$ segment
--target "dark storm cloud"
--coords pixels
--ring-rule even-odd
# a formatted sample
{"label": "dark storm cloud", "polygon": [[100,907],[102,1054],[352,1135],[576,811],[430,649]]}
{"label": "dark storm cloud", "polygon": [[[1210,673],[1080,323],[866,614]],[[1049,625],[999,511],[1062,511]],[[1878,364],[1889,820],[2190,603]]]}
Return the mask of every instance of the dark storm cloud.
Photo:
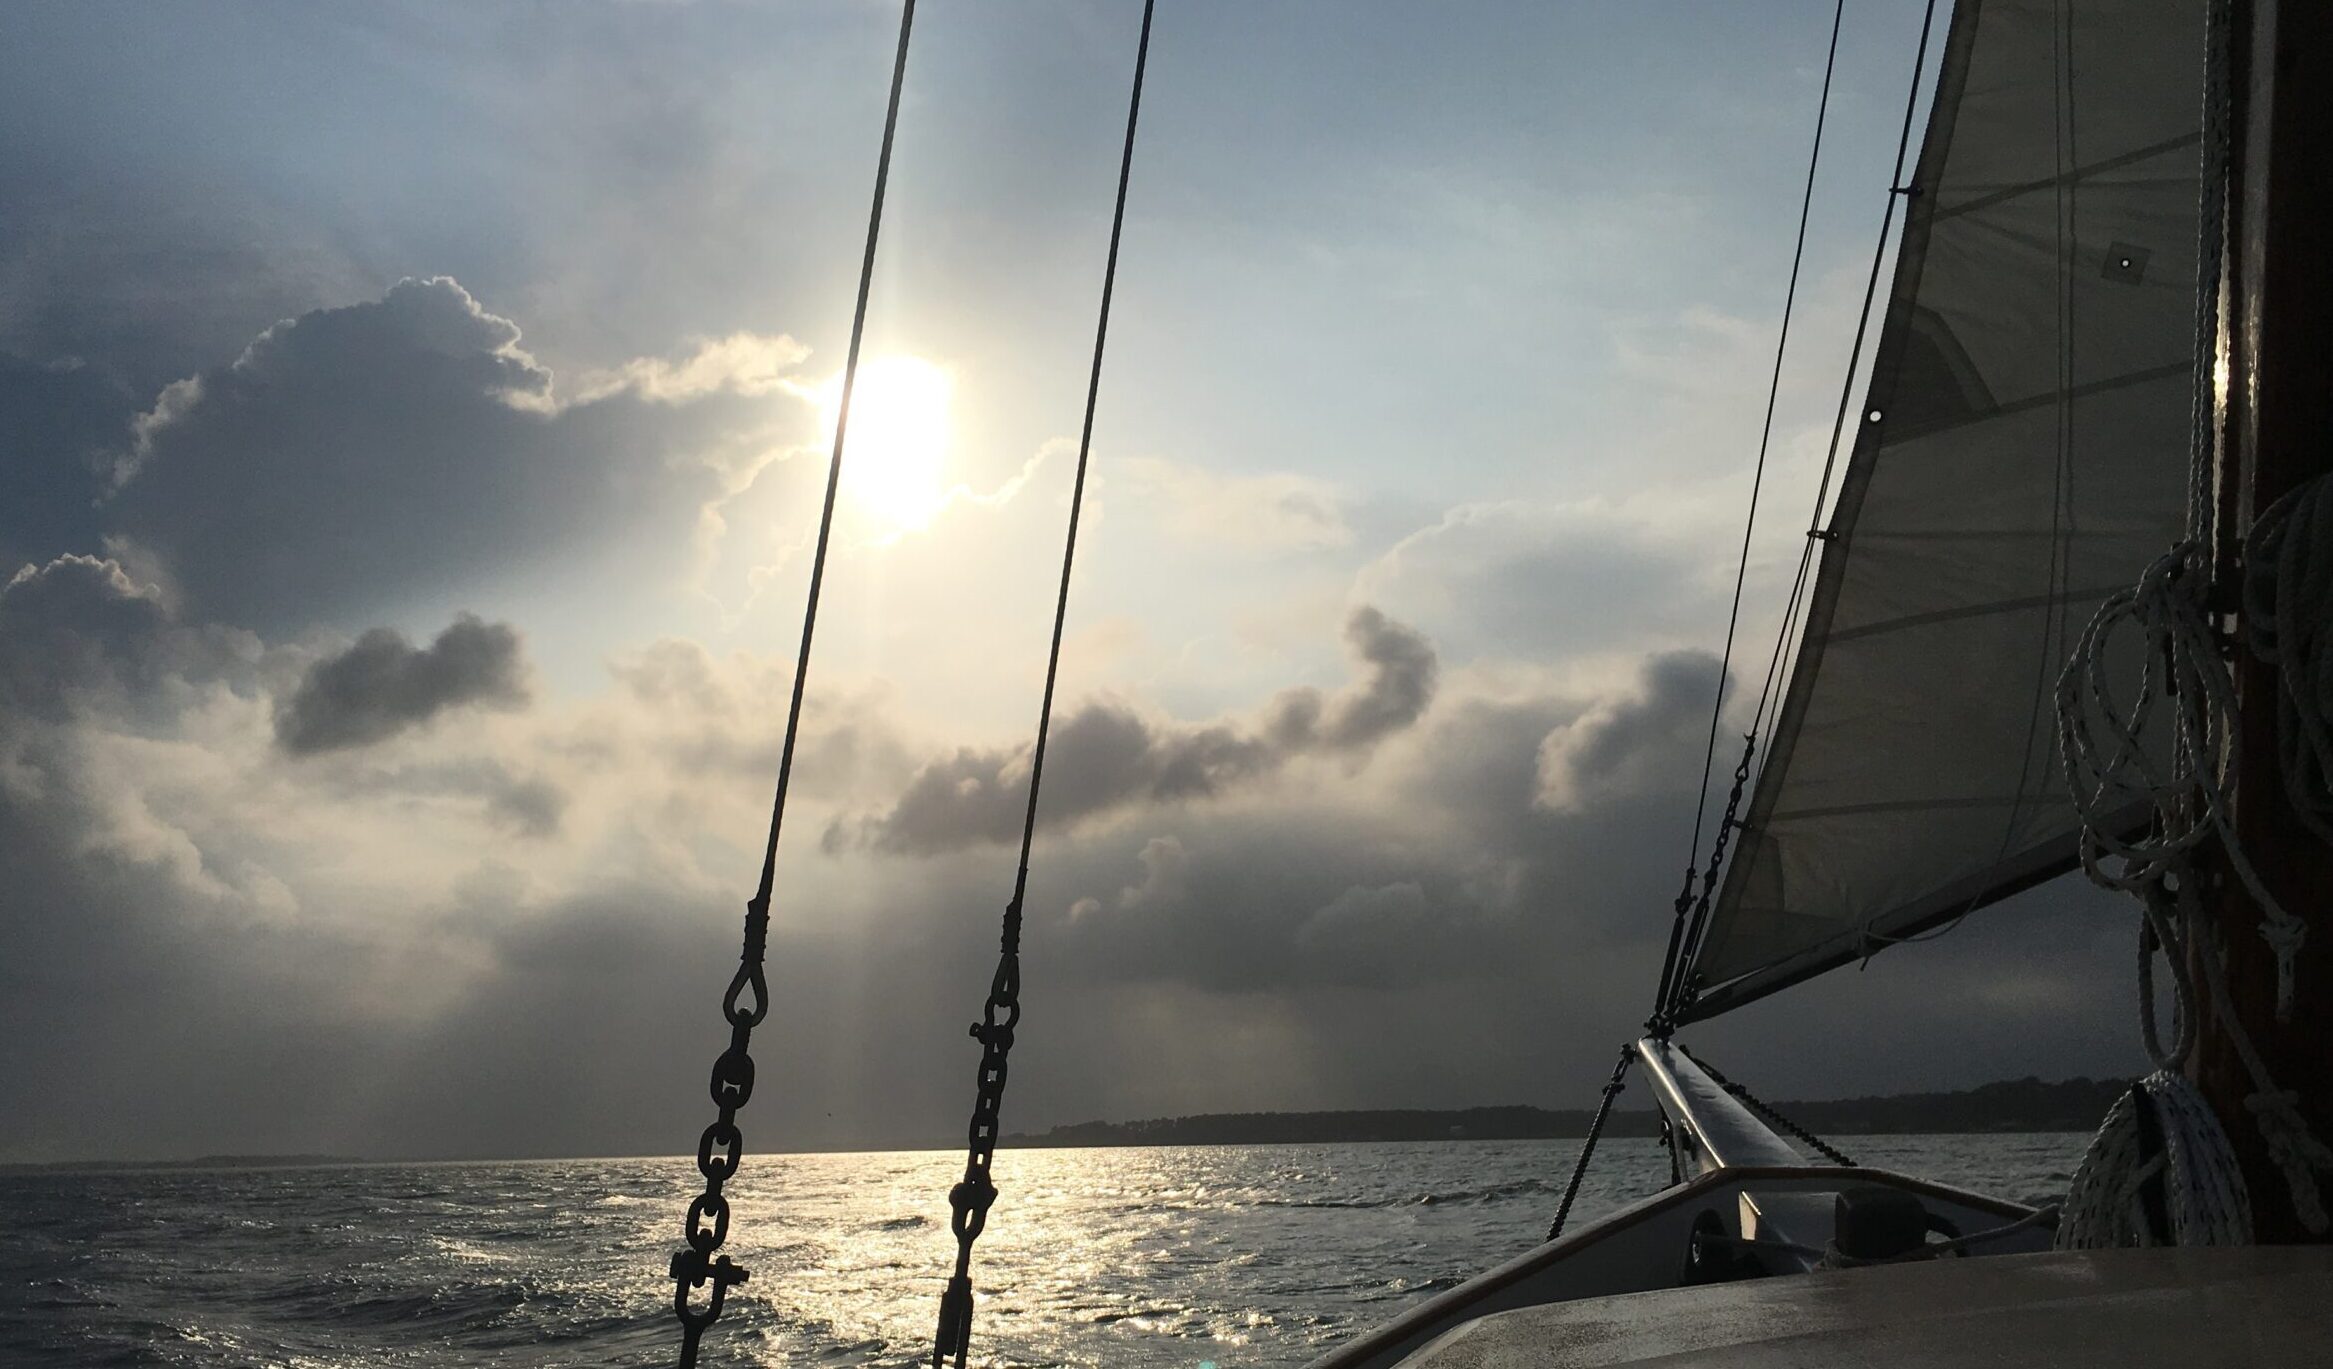
{"label": "dark storm cloud", "polygon": [[1580,809],[1617,794],[1674,790],[1700,760],[1720,668],[1717,658],[1703,651],[1691,650],[1656,654],[1642,664],[1636,690],[1602,699],[1584,713],[1549,733],[1539,750],[1540,801],[1549,807]]}
{"label": "dark storm cloud", "polygon": [[0,591],[0,683],[8,708],[52,718],[62,715],[75,691],[104,686],[142,685],[151,681],[156,669],[154,646],[169,618],[155,591],[137,585],[112,561],[68,555],[41,567],[25,566]]}
{"label": "dark storm cloud", "polygon": [[311,312],[266,330],[237,360],[172,384],[139,419],[122,463],[126,480],[104,509],[107,525],[159,560],[196,615],[264,628],[346,622],[417,593],[473,590],[482,579],[525,573],[549,552],[576,543],[596,543],[591,572],[620,584],[610,565],[653,546],[659,563],[687,544],[701,510],[728,488],[712,460],[772,421],[768,400],[707,383],[681,395],[623,383],[570,403],[554,395],[552,375],[519,347],[518,327],[485,309],[455,281],[405,280],[377,301]]}
{"label": "dark storm cloud", "polygon": [[[1669,678],[1696,672],[1658,660],[1604,695],[1489,698],[1449,684],[1345,782],[1293,792],[1229,789],[1205,806],[1128,800],[1041,847],[1031,890],[1025,1020],[1007,1125],[1245,1107],[1582,1103],[1641,1012],[1666,925],[1666,851],[1699,752],[1650,723]],[[379,916],[335,919],[263,834],[152,832],[136,772],[94,761],[101,725],[81,706],[1,732],[0,855],[11,875],[0,938],[0,1030],[44,1049],[0,1053],[0,1096],[50,1101],[0,1114],[0,1148],[28,1156],[322,1150],[374,1154],[644,1153],[686,1147],[702,1092],[693,1062],[726,1039],[713,1007],[735,952],[739,889],[712,889],[644,862],[586,894],[536,895],[524,875],[482,866],[445,894]],[[807,1144],[940,1145],[959,1135],[969,1059],[961,1021],[981,998],[1010,871],[996,849],[973,847],[906,862],[864,852],[788,866],[772,947],[773,991],[803,1028],[769,1067],[773,1098],[755,1149]],[[1761,1011],[1725,1032],[1725,1065],[1807,1094],[1970,1082],[1919,1044],[1944,1030],[1988,1073],[2058,1069],[2030,1051],[2069,1013],[2110,1023],[2127,995],[2125,924],[2088,907],[2027,908],[1919,956],[1896,953],[1795,996],[1830,1018]],[[71,698],[170,696],[188,654],[156,600],[107,564],[73,561],[20,581],[0,602],[0,644],[42,642],[61,618],[84,624]],[[359,750],[334,790],[468,795],[499,826],[557,820],[549,783],[512,764],[468,760],[375,773]],[[1570,727],[1610,793],[1582,809],[1539,804],[1541,741]],[[674,647],[638,662],[632,688],[722,714],[722,679]],[[1880,1075],[1817,1049],[1848,1019],[1894,1057]],[[2120,1044],[2114,1035],[2065,1043],[2063,1058],[2095,1072]],[[1347,697],[1395,697],[1362,683],[1322,704],[1316,736]],[[286,909],[276,871],[305,891]]]}
{"label": "dark storm cloud", "polygon": [[[1717,661],[1702,653],[1649,656],[1635,675],[1598,694],[1495,698],[1463,690],[1446,696],[1379,751],[1367,773],[1305,797],[1233,793],[1208,808],[1131,802],[1073,842],[1056,842],[1040,863],[1042,888],[1067,890],[1057,935],[1083,977],[1225,992],[1371,987],[1403,991],[1439,982],[1513,983],[1519,968],[1591,954],[1657,956],[1687,825]],[[1545,803],[1551,760],[1572,803]],[[1615,992],[1631,1000],[1642,988],[1633,982]]]}
{"label": "dark storm cloud", "polygon": [[[1083,704],[1055,725],[1051,737],[1042,816],[1050,823],[1070,823],[1126,805],[1210,798],[1276,770],[1297,756],[1313,754],[1364,756],[1384,738],[1415,723],[1433,697],[1438,664],[1431,644],[1417,632],[1368,606],[1353,610],[1345,625],[1346,642],[1362,673],[1358,682],[1331,695],[1305,686],[1284,691],[1272,700],[1258,726],[1231,721],[1195,724],[1150,718],[1122,701],[1099,700]],[[1017,835],[1027,784],[1028,747],[967,749],[923,767],[888,811],[851,825],[830,826],[824,843],[831,852],[856,842],[899,854],[929,854],[986,842],[1005,842]]]}
{"label": "dark storm cloud", "polygon": [[39,1047],[0,1051],[0,1091],[14,1102],[0,1111],[0,1150],[60,1156],[172,1154],[216,1140],[321,1132],[333,1072],[360,1058],[362,1028],[331,1000],[353,958],[332,938],[262,926],[150,853],[129,854],[108,844],[110,799],[78,780],[82,765],[69,738],[51,737],[7,757],[21,783],[0,786],[0,859],[7,869],[6,916],[0,918],[0,1037]]}
{"label": "dark storm cloud", "polygon": [[368,745],[426,723],[446,711],[467,706],[516,707],[528,701],[527,669],[519,633],[508,624],[490,624],[464,613],[426,647],[416,648],[394,629],[372,628],[344,652],[314,663],[291,696],[278,703],[274,732],[281,747],[294,754],[308,754]]}
{"label": "dark storm cloud", "polygon": [[181,625],[154,586],[138,584],[116,561],[69,554],[41,566],[23,566],[0,589],[0,735],[13,723],[33,719],[56,722],[98,706],[150,721],[166,716],[171,694],[190,682],[224,679],[255,687],[261,649],[255,638],[226,628]]}
{"label": "dark storm cloud", "polygon": [[1358,686],[1328,698],[1310,687],[1285,691],[1273,702],[1266,730],[1272,741],[1288,751],[1364,749],[1417,721],[1432,699],[1439,665],[1432,644],[1419,632],[1391,619],[1374,607],[1362,606],[1351,612],[1344,627],[1348,649],[1366,671]]}

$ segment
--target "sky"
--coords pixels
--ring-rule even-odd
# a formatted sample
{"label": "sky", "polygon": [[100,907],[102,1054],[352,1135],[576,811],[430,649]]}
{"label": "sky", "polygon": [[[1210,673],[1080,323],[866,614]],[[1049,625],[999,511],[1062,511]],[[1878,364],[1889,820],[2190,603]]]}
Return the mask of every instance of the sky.
{"label": "sky", "polygon": [[[286,1152],[442,1156],[678,1153],[695,1137],[775,773],[897,15],[879,0],[133,5],[93,1],[0,13],[0,1160]],[[1166,0],[1157,19],[1030,894],[1007,1129],[1205,1111],[1535,1103],[1584,1107],[1648,1006],[1687,839],[1830,17],[1828,4]],[[959,1145],[1025,786],[1140,4],[1132,0],[927,0],[916,28],[774,914],[758,1091],[742,1122],[752,1148]],[[1767,1096],[1835,1096],[2135,1070],[2128,912],[2066,880],[1687,1036]],[[1806,518],[1884,199],[1920,5],[1850,5],[1742,631],[1769,645]]]}

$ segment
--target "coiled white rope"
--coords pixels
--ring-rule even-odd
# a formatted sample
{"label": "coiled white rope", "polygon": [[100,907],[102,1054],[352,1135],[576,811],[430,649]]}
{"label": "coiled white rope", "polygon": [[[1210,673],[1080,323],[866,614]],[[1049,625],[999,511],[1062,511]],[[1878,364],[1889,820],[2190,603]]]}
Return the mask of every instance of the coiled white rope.
{"label": "coiled white rope", "polygon": [[[2323,1234],[2330,1224],[2316,1176],[2333,1170],[2333,1152],[2308,1129],[2293,1091],[2278,1087],[2228,1000],[2223,957],[2198,896],[2190,855],[2205,838],[2216,836],[2228,866],[2264,913],[2259,930],[2277,959],[2276,1016],[2286,1021],[2297,993],[2293,965],[2307,928],[2269,894],[2244,852],[2228,815],[2236,768],[2231,738],[2235,691],[2201,600],[2206,571],[2191,540],[2156,560],[2135,588],[2106,600],[2078,645],[2058,688],[2061,753],[2071,794],[2082,817],[2081,862],[2093,881],[2137,895],[2145,909],[2140,976],[2142,1035],[2162,1078],[2173,1076],[2192,1050],[2197,1013],[2191,964],[2202,969],[2203,990],[2254,1088],[2244,1102],[2289,1190],[2295,1216],[2311,1234]],[[2333,567],[2333,483],[2322,478],[2277,506],[2273,558],[2264,553],[2261,525],[2249,540],[2258,564],[2278,578],[2270,585],[2248,582],[2246,600],[2273,606],[2265,617],[2280,667],[2285,780],[2312,800],[2304,812],[2323,820],[2322,769],[2333,752],[2319,747],[2333,713],[2326,691],[2333,682],[2333,633],[2293,603],[2324,605],[2321,586]],[[2137,1191],[2128,1150],[2106,1143],[2104,1129],[2076,1178],[2077,1189],[2096,1188],[2109,1195]],[[2126,624],[2139,632],[2145,662],[2131,699],[2117,697],[2106,669],[2109,640]],[[2205,1182],[2193,1176],[2234,1163],[2216,1126],[2191,1143],[2189,1171],[2173,1176],[2172,1188]],[[2163,1046],[2153,1009],[2152,954],[2161,948],[2173,975],[2174,1040]],[[2108,824],[2137,798],[2155,812],[2148,834],[2119,837]],[[2168,757],[2149,752],[2158,710],[2168,714]]]}
{"label": "coiled white rope", "polygon": [[[2158,1071],[2139,1083],[2115,1105],[2094,1137],[2061,1208],[2054,1245],[2064,1250],[2169,1244],[2183,1246],[2248,1244],[2252,1235],[2245,1185],[2226,1138],[2208,1104],[2180,1074]],[[2146,1189],[2159,1182],[2164,1230],[2149,1216]],[[2151,1110],[2158,1140],[2150,1147],[2139,1112]]]}
{"label": "coiled white rope", "polygon": [[[2061,754],[2072,799],[2082,819],[2082,866],[2096,883],[2143,897],[2207,838],[2217,837],[2231,869],[2263,913],[2260,933],[2276,957],[2276,1020],[2289,1022],[2295,993],[2295,962],[2308,928],[2269,892],[2238,840],[2230,815],[2237,777],[2237,757],[2231,741],[2236,710],[2234,686],[2204,603],[2210,576],[2197,541],[2180,542],[2149,566],[2136,586],[2106,598],[2080,638],[2056,689]],[[2127,700],[2118,695],[2109,674],[2115,638],[2133,632],[2141,667],[2137,689]],[[2123,838],[2112,829],[2116,819],[2142,800],[2156,817],[2144,835]],[[2315,555],[2333,563],[2333,540],[2326,540]],[[2119,856],[2122,869],[2111,872],[2103,862]],[[2323,673],[2333,682],[2333,662],[2320,662]],[[2167,755],[2150,749],[2167,741]]]}

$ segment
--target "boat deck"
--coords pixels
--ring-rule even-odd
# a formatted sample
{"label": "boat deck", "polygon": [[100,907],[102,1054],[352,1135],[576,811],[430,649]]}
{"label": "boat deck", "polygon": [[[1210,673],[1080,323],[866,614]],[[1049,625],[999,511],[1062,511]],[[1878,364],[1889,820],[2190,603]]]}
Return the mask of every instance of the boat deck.
{"label": "boat deck", "polygon": [[2174,1363],[2186,1368],[2333,1364],[2333,1247],[2253,1247],[2062,1252],[1928,1261],[1579,1300],[1498,1313],[1461,1325],[1401,1362],[1419,1369],[1559,1369],[1658,1364],[1667,1369],[1770,1369],[1883,1364],[1895,1369],[1947,1366],[2045,1364],[2079,1369]]}

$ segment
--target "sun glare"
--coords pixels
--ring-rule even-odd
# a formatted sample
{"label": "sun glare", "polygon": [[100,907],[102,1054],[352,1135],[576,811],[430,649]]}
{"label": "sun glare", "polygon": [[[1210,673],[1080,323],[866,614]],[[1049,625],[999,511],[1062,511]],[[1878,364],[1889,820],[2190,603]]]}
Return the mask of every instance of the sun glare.
{"label": "sun glare", "polygon": [[[946,503],[945,468],[949,445],[953,378],[946,368],[914,356],[896,355],[868,360],[859,369],[853,393],[841,484],[858,506],[890,535],[928,528]],[[825,385],[821,395],[826,430],[831,434],[840,407],[841,383],[839,375]]]}

